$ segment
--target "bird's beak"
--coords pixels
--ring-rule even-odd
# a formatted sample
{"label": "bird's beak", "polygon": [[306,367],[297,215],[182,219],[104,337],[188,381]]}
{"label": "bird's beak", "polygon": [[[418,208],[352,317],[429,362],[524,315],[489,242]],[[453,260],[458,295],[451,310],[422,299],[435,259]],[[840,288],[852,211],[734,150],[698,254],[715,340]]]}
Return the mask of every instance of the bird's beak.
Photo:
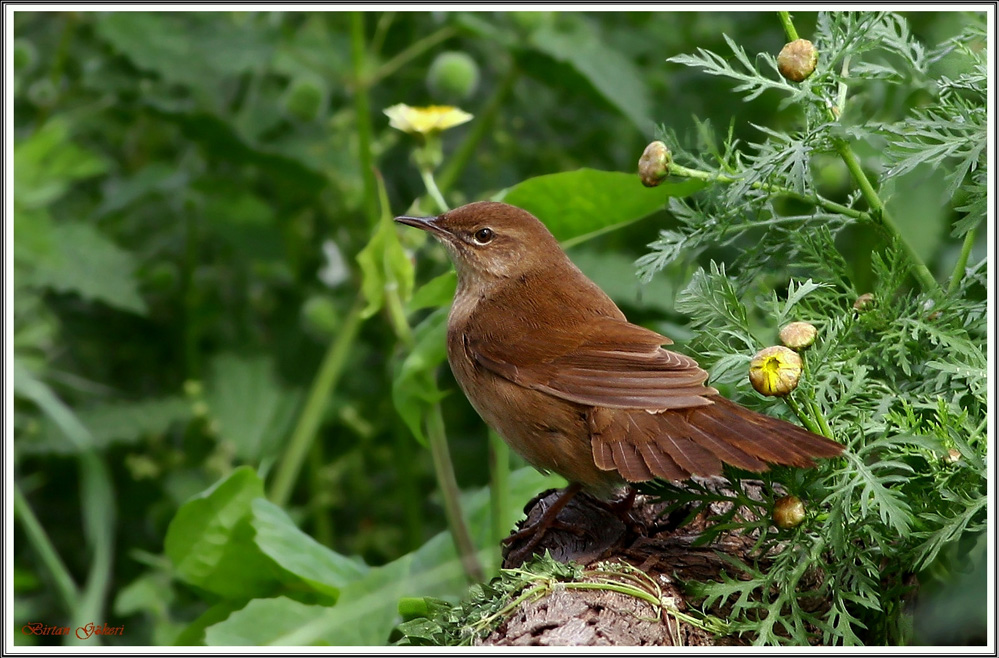
{"label": "bird's beak", "polygon": [[400,223],[407,225],[439,235],[442,235],[446,233],[437,223],[439,216],[421,217],[399,216],[394,218],[394,221]]}

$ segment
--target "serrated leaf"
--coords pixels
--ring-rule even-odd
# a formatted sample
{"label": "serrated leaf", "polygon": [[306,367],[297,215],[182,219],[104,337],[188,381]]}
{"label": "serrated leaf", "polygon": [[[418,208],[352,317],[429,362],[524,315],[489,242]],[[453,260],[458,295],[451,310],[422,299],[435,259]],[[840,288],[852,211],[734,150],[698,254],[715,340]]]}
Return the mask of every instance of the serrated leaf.
{"label": "serrated leaf", "polygon": [[70,142],[69,126],[63,119],[55,118],[44,124],[36,131],[16,144],[14,151],[14,199],[16,207],[22,209],[40,208],[49,205],[62,196],[74,182],[95,176],[107,170],[107,162],[99,155]]}
{"label": "serrated leaf", "polygon": [[219,435],[222,439],[232,442],[236,449],[236,456],[247,461],[255,461],[274,452],[289,429],[302,397],[300,391],[287,389],[278,381],[272,359],[265,357],[242,357],[230,354],[221,354],[213,360],[206,388],[206,400],[212,418],[216,421]]}
{"label": "serrated leaf", "polygon": [[22,284],[62,292],[78,294],[85,299],[104,303],[115,308],[143,315],[147,312],[146,304],[140,295],[134,274],[138,263],[132,254],[118,246],[91,224],[77,221],[53,222],[49,235],[51,250],[29,267],[24,267]]}
{"label": "serrated leaf", "polygon": [[[203,93],[216,92],[220,78],[258,70],[270,61],[273,49],[269,36],[274,33],[267,30],[247,29],[236,24],[234,16],[224,14],[173,12],[136,12],[101,13],[96,22],[96,32],[141,69],[155,72],[165,80],[192,86]],[[178,62],[198,62],[197,66],[178,66]]]}
{"label": "serrated leaf", "polygon": [[[115,444],[132,444],[152,435],[162,435],[175,423],[185,423],[193,416],[190,403],[178,395],[137,401],[118,401],[98,404],[77,410],[76,414],[82,424],[91,432],[93,447],[102,448]],[[47,419],[41,426],[37,438],[22,441],[18,448],[26,454],[47,453],[65,454],[77,452],[80,448],[67,439],[56,423]]]}
{"label": "serrated leaf", "polygon": [[671,197],[689,195],[704,187],[700,181],[666,182],[655,188],[645,188],[635,174],[601,171],[585,168],[579,170],[535,177],[522,182],[500,194],[497,199],[524,209],[538,217],[564,246],[575,244],[631,223],[662,209]]}

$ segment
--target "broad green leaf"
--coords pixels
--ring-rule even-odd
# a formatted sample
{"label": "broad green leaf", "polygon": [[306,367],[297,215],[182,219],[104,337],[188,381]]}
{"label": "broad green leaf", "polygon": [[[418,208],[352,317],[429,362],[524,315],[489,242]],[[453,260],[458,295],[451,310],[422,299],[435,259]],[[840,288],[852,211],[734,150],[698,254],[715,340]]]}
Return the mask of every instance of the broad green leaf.
{"label": "broad green leaf", "polygon": [[190,584],[228,599],[238,600],[282,594],[327,603],[335,603],[341,587],[363,576],[366,566],[320,545],[296,526],[283,510],[264,498],[262,482],[253,469],[244,466],[236,470],[225,480],[191,499],[179,509],[167,532],[165,552],[174,563],[179,577]]}
{"label": "broad green leaf", "polygon": [[569,255],[573,262],[577,266],[619,305],[640,309],[649,309],[666,312],[672,312],[677,290],[669,277],[657,277],[644,285],[636,275],[634,259],[620,252],[602,249],[595,243],[587,243],[586,245],[570,250]]}
{"label": "broad green leaf", "polygon": [[217,422],[219,437],[234,444],[238,458],[248,461],[255,461],[273,452],[288,432],[301,398],[300,391],[286,389],[278,380],[272,360],[266,357],[242,357],[230,354],[221,354],[214,359],[206,387],[206,400],[212,418]]}
{"label": "broad green leaf", "polygon": [[654,188],[643,187],[636,174],[600,171],[584,168],[574,171],[540,176],[526,180],[500,194],[497,199],[522,208],[537,216],[564,245],[575,244],[639,220],[664,207],[670,197],[680,197],[689,195],[704,187],[702,182],[691,180],[674,183],[666,182]]}
{"label": "broad green leaf", "polygon": [[393,375],[392,397],[396,409],[411,431],[421,444],[426,445],[427,441],[422,424],[427,407],[443,398],[445,394],[437,388],[436,373],[438,366],[446,360],[446,327],[448,308],[440,308],[425,319],[414,330],[415,346],[405,358],[397,362]]}
{"label": "broad green leaf", "polygon": [[450,305],[454,297],[457,281],[455,272],[451,270],[432,279],[418,288],[407,306],[407,312],[411,313],[426,308],[433,308]]}
{"label": "broad green leaf", "polygon": [[23,267],[22,284],[31,286],[48,288],[60,292],[75,293],[88,300],[101,302],[118,309],[145,315],[147,310],[145,303],[139,293],[134,273],[137,267],[135,256],[117,245],[91,224],[78,221],[52,222],[48,237],[51,241],[51,250],[41,255],[35,262]]}
{"label": "broad green leaf", "polygon": [[615,50],[604,45],[595,30],[579,17],[572,21],[563,21],[556,25],[544,26],[531,34],[530,43],[534,48],[558,61],[568,64],[588,80],[593,87],[641,131],[647,133],[652,130],[651,104],[641,71],[628,59]]}
{"label": "broad green leaf", "polygon": [[[360,646],[385,645],[395,624],[399,621],[398,604],[401,598],[418,596],[457,597],[464,593],[467,583],[450,535],[445,532],[437,535],[415,551],[381,567],[372,568],[362,577],[344,587],[335,606],[305,605],[287,598],[257,599],[231,614],[226,620],[208,627],[205,641],[210,645],[304,646],[311,645]],[[510,506],[519,509],[535,494],[547,487],[564,485],[562,478],[544,476],[529,467],[511,473]],[[488,545],[491,535],[489,515],[489,490],[484,488],[462,500],[473,538],[480,548]],[[489,549],[479,551],[481,557],[487,557]]]}
{"label": "broad green leaf", "polygon": [[237,469],[227,478],[181,506],[168,528],[164,545],[166,554],[174,563],[178,577],[191,585],[229,599],[243,599],[274,594],[279,579],[276,564],[261,552],[254,543],[250,515],[252,500],[264,497],[263,483],[252,468],[245,466]]}
{"label": "broad green leaf", "polygon": [[343,556],[323,546],[297,527],[280,507],[263,498],[257,498],[251,502],[252,522],[257,546],[281,568],[304,581],[314,590],[330,597],[335,601],[342,587],[364,575],[368,569],[366,565]]}

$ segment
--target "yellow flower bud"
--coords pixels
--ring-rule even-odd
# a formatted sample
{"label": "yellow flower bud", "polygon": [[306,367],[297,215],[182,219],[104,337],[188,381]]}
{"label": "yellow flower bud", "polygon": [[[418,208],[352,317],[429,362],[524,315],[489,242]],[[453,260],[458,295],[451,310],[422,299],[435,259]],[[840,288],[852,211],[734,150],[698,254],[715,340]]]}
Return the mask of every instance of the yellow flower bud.
{"label": "yellow flower bud", "polygon": [[777,57],[778,69],[782,76],[794,82],[800,82],[806,79],[814,72],[818,58],[818,52],[810,40],[798,39],[785,45]]}
{"label": "yellow flower bud", "polygon": [[794,495],[787,495],[775,501],[772,513],[772,518],[776,526],[782,529],[790,529],[798,526],[805,518],[805,507],[802,501]]}
{"label": "yellow flower bud", "polygon": [[645,149],[639,161],[639,176],[643,185],[647,187],[656,187],[667,177],[672,159],[670,151],[665,143],[661,141],[652,141]]}
{"label": "yellow flower bud", "polygon": [[815,341],[817,334],[817,328],[809,322],[791,322],[780,330],[779,336],[782,343],[786,346],[797,351],[801,351],[811,346]]}
{"label": "yellow flower bud", "polygon": [[802,362],[800,356],[792,350],[783,346],[773,346],[764,349],[757,353],[750,362],[749,377],[754,389],[764,395],[771,396],[785,396],[796,388],[802,371]]}

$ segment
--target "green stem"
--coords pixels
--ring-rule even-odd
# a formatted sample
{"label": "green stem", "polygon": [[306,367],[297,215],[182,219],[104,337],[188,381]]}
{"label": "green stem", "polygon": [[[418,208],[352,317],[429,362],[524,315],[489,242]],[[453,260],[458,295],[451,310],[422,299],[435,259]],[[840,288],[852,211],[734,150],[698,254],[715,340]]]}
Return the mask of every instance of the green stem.
{"label": "green stem", "polygon": [[377,22],[374,34],[369,45],[369,50],[372,55],[377,55],[381,50],[389,27],[396,16],[396,12],[388,11],[381,14]]}
{"label": "green stem", "polygon": [[948,295],[953,295],[959,287],[960,283],[964,276],[969,257],[976,238],[977,228],[973,228],[966,234],[960,255],[953,271],[947,291]]}
{"label": "green stem", "polygon": [[363,207],[365,215],[372,224],[378,219],[373,157],[371,147],[373,130],[371,120],[368,91],[369,83],[365,74],[366,58],[364,36],[363,13],[356,11],[351,13],[351,55],[354,85],[354,105],[356,117],[360,166],[364,192]]}
{"label": "green stem", "polygon": [[786,35],[789,42],[799,39],[798,34],[794,26],[789,12],[785,11],[778,11],[778,16],[784,29]]}
{"label": "green stem", "polygon": [[860,188],[861,192],[871,209],[871,216],[888,234],[894,238],[906,254],[913,266],[913,272],[925,292],[930,293],[939,291],[939,285],[923,261],[918,256],[901,234],[870,181],[864,172],[858,160],[847,142],[840,139],[833,144]]}
{"label": "green stem", "polygon": [[449,24],[415,42],[392,58],[380,65],[366,81],[366,85],[370,86],[387,77],[412,60],[441,42],[456,35],[458,30]]}
{"label": "green stem", "polygon": [[510,485],[509,481],[510,473],[510,450],[508,445],[496,432],[489,430],[489,441],[490,494],[492,529],[492,543],[496,547],[509,532],[511,524],[509,505]]}
{"label": "green stem", "polygon": [[304,460],[317,433],[327,406],[353,345],[362,321],[361,314],[363,300],[359,297],[345,320],[337,337],[330,345],[314,379],[301,415],[295,428],[271,486],[269,498],[278,505],[285,505],[288,501]]}
{"label": "green stem", "polygon": [[464,570],[469,579],[474,582],[481,582],[484,578],[484,572],[479,560],[462,512],[459,499],[460,491],[458,487],[448,447],[442,411],[439,403],[434,403],[427,414],[426,421],[427,435],[436,476],[444,502],[446,518],[460,559]]}
{"label": "green stem", "polygon": [[444,191],[449,190],[464,170],[479,144],[485,135],[491,131],[497,117],[519,74],[519,70],[515,63],[511,62],[506,72],[482,111],[472,123],[469,132],[442,169],[438,178],[439,188]]}
{"label": "green stem", "polygon": [[823,434],[817,423],[807,414],[805,413],[790,395],[784,395],[783,399],[791,410],[806,427],[810,431],[816,434]]}
{"label": "green stem", "polygon": [[409,324],[404,305],[399,295],[398,284],[393,278],[386,277],[387,282],[384,291],[385,306],[391,323],[397,337],[407,350],[411,350],[415,343],[411,328]]}
{"label": "green stem", "polygon": [[[815,205],[831,212],[842,214],[857,220],[865,220],[870,219],[869,214],[828,200],[817,195],[806,195],[784,187],[762,183],[757,181],[750,184],[753,189],[764,191]],[[739,178],[731,177],[720,173],[687,168],[672,162],[668,168],[671,175],[702,180],[708,182],[717,182],[729,184],[739,182]]]}
{"label": "green stem", "polygon": [[71,614],[79,607],[80,593],[68,569],[62,560],[16,481],[13,486],[14,492],[13,510],[15,519],[19,520],[26,534],[27,540],[38,555],[42,565],[46,568],[54,583],[56,592],[62,600],[65,609]]}
{"label": "green stem", "polygon": [[433,173],[430,169],[422,168],[420,173],[428,193],[438,206],[441,212],[445,212],[450,209],[447,203],[435,182]]}

